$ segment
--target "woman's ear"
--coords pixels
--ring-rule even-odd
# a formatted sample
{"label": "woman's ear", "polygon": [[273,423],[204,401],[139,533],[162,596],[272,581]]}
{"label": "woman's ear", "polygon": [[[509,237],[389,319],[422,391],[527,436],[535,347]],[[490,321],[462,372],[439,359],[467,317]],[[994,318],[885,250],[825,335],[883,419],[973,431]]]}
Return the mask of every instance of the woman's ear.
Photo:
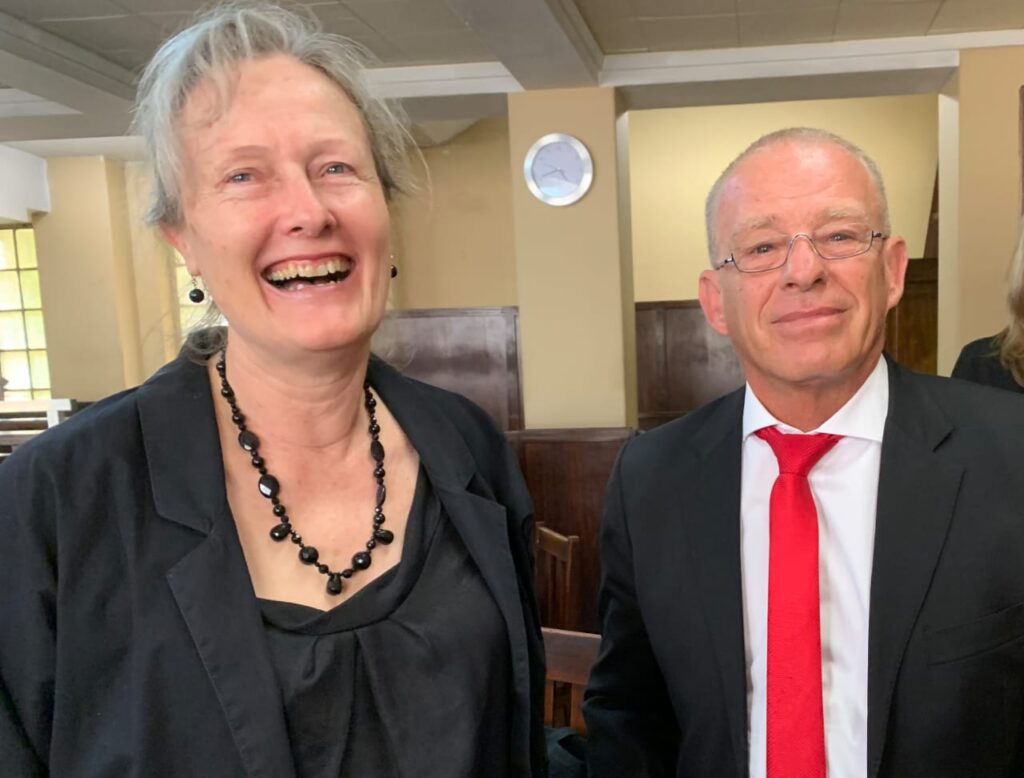
{"label": "woman's ear", "polygon": [[190,274],[194,276],[200,275],[198,269],[190,259],[191,253],[188,248],[188,243],[183,233],[183,228],[161,223],[158,228],[162,238],[165,242],[181,255]]}

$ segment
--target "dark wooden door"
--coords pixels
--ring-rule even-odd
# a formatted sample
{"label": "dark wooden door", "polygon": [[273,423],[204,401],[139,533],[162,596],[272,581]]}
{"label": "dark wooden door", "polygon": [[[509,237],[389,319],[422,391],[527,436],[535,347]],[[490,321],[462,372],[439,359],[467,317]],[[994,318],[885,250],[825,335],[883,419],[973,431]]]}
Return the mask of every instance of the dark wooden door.
{"label": "dark wooden door", "polygon": [[933,374],[937,373],[937,320],[938,316],[937,283],[937,258],[911,260],[908,264],[904,294],[900,303],[889,313],[886,329],[886,349],[898,363],[916,371]]}

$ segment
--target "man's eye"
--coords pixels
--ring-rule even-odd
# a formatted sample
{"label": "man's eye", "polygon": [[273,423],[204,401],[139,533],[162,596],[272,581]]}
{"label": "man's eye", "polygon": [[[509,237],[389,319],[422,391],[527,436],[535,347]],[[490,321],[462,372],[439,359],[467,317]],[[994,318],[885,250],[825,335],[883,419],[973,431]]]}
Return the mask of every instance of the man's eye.
{"label": "man's eye", "polygon": [[235,173],[230,176],[229,177],[228,181],[232,183],[245,183],[251,181],[252,177],[251,173],[245,172],[238,172],[240,173]]}
{"label": "man's eye", "polygon": [[853,235],[848,232],[834,232],[829,234],[828,239],[829,242],[843,242],[848,241],[853,239]]}
{"label": "man's eye", "polygon": [[326,167],[325,172],[328,174],[335,175],[348,173],[352,171],[352,168],[348,165],[344,163],[334,163]]}
{"label": "man's eye", "polygon": [[767,254],[776,250],[777,246],[775,244],[766,242],[753,245],[748,251],[747,253],[754,254]]}

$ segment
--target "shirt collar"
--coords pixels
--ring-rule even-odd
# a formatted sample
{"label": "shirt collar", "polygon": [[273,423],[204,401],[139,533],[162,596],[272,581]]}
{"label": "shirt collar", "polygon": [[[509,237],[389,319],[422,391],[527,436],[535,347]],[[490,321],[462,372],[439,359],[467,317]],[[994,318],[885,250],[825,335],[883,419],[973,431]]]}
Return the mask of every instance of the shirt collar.
{"label": "shirt collar", "polygon": [[[874,369],[855,394],[831,417],[811,433],[828,433],[878,442],[882,441],[889,397],[888,367],[885,358],[880,356]],[[800,431],[779,421],[764,407],[747,382],[745,392],[742,428],[743,439],[762,428],[776,426],[784,433],[800,433]]]}

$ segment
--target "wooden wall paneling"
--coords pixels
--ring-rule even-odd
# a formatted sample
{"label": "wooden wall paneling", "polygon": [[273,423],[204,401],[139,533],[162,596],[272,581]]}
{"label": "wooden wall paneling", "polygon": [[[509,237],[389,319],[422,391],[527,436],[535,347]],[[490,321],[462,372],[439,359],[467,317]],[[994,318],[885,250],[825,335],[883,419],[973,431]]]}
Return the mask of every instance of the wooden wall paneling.
{"label": "wooden wall paneling", "polygon": [[901,365],[920,372],[935,374],[937,370],[938,306],[937,286],[938,282],[937,258],[910,260],[906,274],[904,294],[899,304],[889,313],[886,323],[886,350]]}
{"label": "wooden wall paneling", "polygon": [[711,329],[697,301],[684,301],[685,304],[668,308],[665,313],[666,329],[666,358],[669,390],[673,399],[673,411],[688,412],[741,386],[744,380],[736,355],[729,340]]}
{"label": "wooden wall paneling", "polygon": [[598,540],[605,487],[620,448],[636,432],[630,428],[596,428],[590,429],[522,430],[508,433],[509,440],[516,453],[534,504],[534,519],[562,534],[580,536],[573,567],[580,606],[574,618],[565,628],[593,632],[598,631],[597,600],[600,572]]}
{"label": "wooden wall paneling", "polygon": [[738,360],[729,340],[715,332],[708,324],[697,300],[642,302],[636,305],[637,354],[639,422],[642,429],[648,429],[682,415],[742,385],[744,380]]}
{"label": "wooden wall paneling", "polygon": [[503,430],[522,429],[523,421],[518,345],[518,310],[514,307],[492,308],[423,309],[390,311],[373,338],[373,351],[408,376],[460,393],[480,405]]}
{"label": "wooden wall paneling", "polygon": [[669,409],[669,396],[666,372],[665,337],[665,312],[663,308],[637,304],[636,311],[635,350],[637,362],[637,398],[640,417],[640,426],[643,427],[643,415],[660,414]]}

